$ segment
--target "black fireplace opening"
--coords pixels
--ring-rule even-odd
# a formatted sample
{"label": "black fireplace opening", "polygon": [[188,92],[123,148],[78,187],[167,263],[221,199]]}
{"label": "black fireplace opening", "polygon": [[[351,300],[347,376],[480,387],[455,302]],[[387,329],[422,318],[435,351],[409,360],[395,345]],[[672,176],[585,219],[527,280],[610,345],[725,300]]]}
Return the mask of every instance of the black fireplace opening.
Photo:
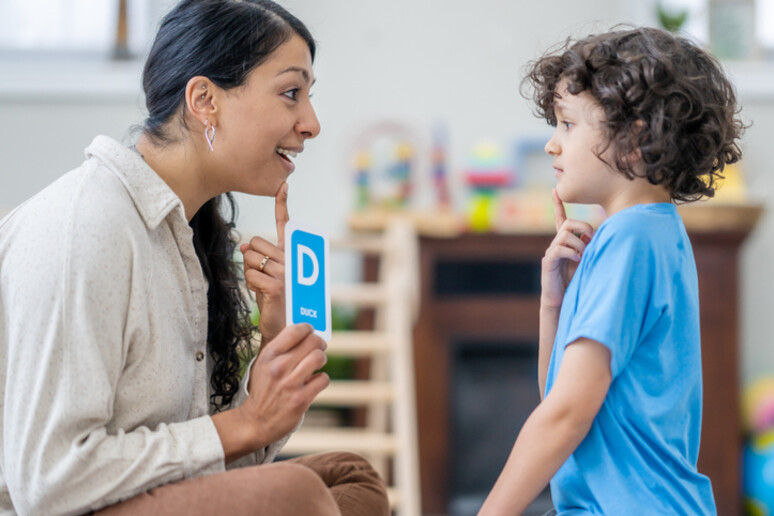
{"label": "black fireplace opening", "polygon": [[[537,379],[538,342],[532,341],[524,342],[469,339],[456,341],[450,348],[452,353],[450,386],[451,414],[451,434],[449,456],[452,467],[450,473],[450,498],[448,512],[450,516],[467,516],[476,514],[496,480],[509,455],[521,427],[540,400]],[[549,490],[547,488],[524,514],[540,516],[552,508]]]}

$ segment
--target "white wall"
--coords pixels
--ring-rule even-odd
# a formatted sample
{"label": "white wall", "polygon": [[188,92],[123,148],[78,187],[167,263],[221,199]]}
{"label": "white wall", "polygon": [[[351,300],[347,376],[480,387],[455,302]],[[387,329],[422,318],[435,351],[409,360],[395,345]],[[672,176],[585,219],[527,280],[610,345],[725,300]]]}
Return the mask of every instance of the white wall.
{"label": "white wall", "polygon": [[774,215],[771,199],[774,192],[774,177],[771,159],[771,136],[774,132],[774,100],[767,102],[742,99],[744,116],[752,125],[745,134],[743,144],[743,168],[751,194],[765,203],[766,209],[753,232],[744,245],[740,262],[741,271],[740,320],[742,335],[742,369],[743,379],[749,381],[762,375],[774,375],[774,319],[772,312],[774,308]]}
{"label": "white wall", "polygon": [[[322,126],[322,133],[297,160],[297,171],[291,179],[290,215],[299,220],[311,221],[334,234],[345,232],[347,217],[354,203],[349,159],[354,140],[364,125],[379,119],[402,120],[427,137],[433,124],[442,120],[449,128],[452,173],[461,169],[473,142],[487,137],[508,145],[516,136],[547,132],[545,124],[532,116],[529,105],[517,91],[524,64],[549,46],[570,35],[602,30],[615,23],[630,21],[627,10],[640,4],[631,0],[480,1],[401,0],[285,0],[280,2],[306,22],[319,43],[314,100]],[[11,208],[83,160],[82,150],[97,133],[126,139],[129,126],[142,121],[141,99],[130,84],[115,95],[100,99],[27,95],[10,92],[0,84],[0,119],[2,123],[0,185],[0,212]],[[774,373],[774,347],[768,343],[774,329],[772,284],[774,280],[773,250],[774,221],[768,213],[744,249],[742,282],[743,372],[746,378],[764,372]],[[773,192],[766,136],[774,133],[774,103],[756,101],[745,104],[746,116],[755,123],[745,138],[745,169],[757,192]],[[269,235],[273,230],[272,199],[240,197],[241,229]],[[45,79],[54,88],[68,77],[53,73]]]}

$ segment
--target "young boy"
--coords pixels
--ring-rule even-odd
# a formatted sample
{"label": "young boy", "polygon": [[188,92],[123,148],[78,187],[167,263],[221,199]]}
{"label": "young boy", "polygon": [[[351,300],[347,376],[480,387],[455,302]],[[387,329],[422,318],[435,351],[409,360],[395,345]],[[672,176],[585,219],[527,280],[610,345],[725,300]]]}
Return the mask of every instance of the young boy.
{"label": "young boy", "polygon": [[[500,476],[479,515],[519,515],[549,482],[558,515],[716,515],[710,480],[697,472],[702,404],[702,385],[697,276],[691,245],[674,202],[714,196],[714,187],[725,165],[739,161],[741,154],[737,142],[742,130],[733,89],[713,57],[689,41],[660,30],[644,28],[593,35],[533,62],[524,83],[530,86],[540,115],[557,128],[544,150],[553,157],[557,185],[554,193],[556,236],[543,258],[540,318],[539,385],[544,398],[525,423]],[[602,204],[609,218],[595,231],[586,223],[566,219],[562,202]]]}

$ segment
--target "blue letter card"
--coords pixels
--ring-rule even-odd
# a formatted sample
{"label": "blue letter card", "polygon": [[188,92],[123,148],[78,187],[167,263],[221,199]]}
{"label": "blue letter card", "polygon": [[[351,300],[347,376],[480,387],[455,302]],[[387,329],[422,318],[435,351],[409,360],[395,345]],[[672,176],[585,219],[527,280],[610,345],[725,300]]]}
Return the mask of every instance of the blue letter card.
{"label": "blue letter card", "polygon": [[331,340],[331,309],[329,267],[329,241],[326,235],[308,229],[290,221],[285,227],[285,241],[286,267],[285,271],[286,293],[286,324],[310,323],[317,333],[327,341]]}

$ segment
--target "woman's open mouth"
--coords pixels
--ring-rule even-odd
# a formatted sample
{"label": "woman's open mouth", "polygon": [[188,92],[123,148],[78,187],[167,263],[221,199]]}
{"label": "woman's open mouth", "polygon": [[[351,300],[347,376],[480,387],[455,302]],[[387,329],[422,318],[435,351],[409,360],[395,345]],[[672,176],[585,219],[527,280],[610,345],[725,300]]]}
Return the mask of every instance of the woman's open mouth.
{"label": "woman's open mouth", "polygon": [[290,172],[294,170],[295,166],[292,159],[297,157],[298,153],[297,151],[286,149],[280,147],[276,147],[275,151],[284,162],[289,166]]}

